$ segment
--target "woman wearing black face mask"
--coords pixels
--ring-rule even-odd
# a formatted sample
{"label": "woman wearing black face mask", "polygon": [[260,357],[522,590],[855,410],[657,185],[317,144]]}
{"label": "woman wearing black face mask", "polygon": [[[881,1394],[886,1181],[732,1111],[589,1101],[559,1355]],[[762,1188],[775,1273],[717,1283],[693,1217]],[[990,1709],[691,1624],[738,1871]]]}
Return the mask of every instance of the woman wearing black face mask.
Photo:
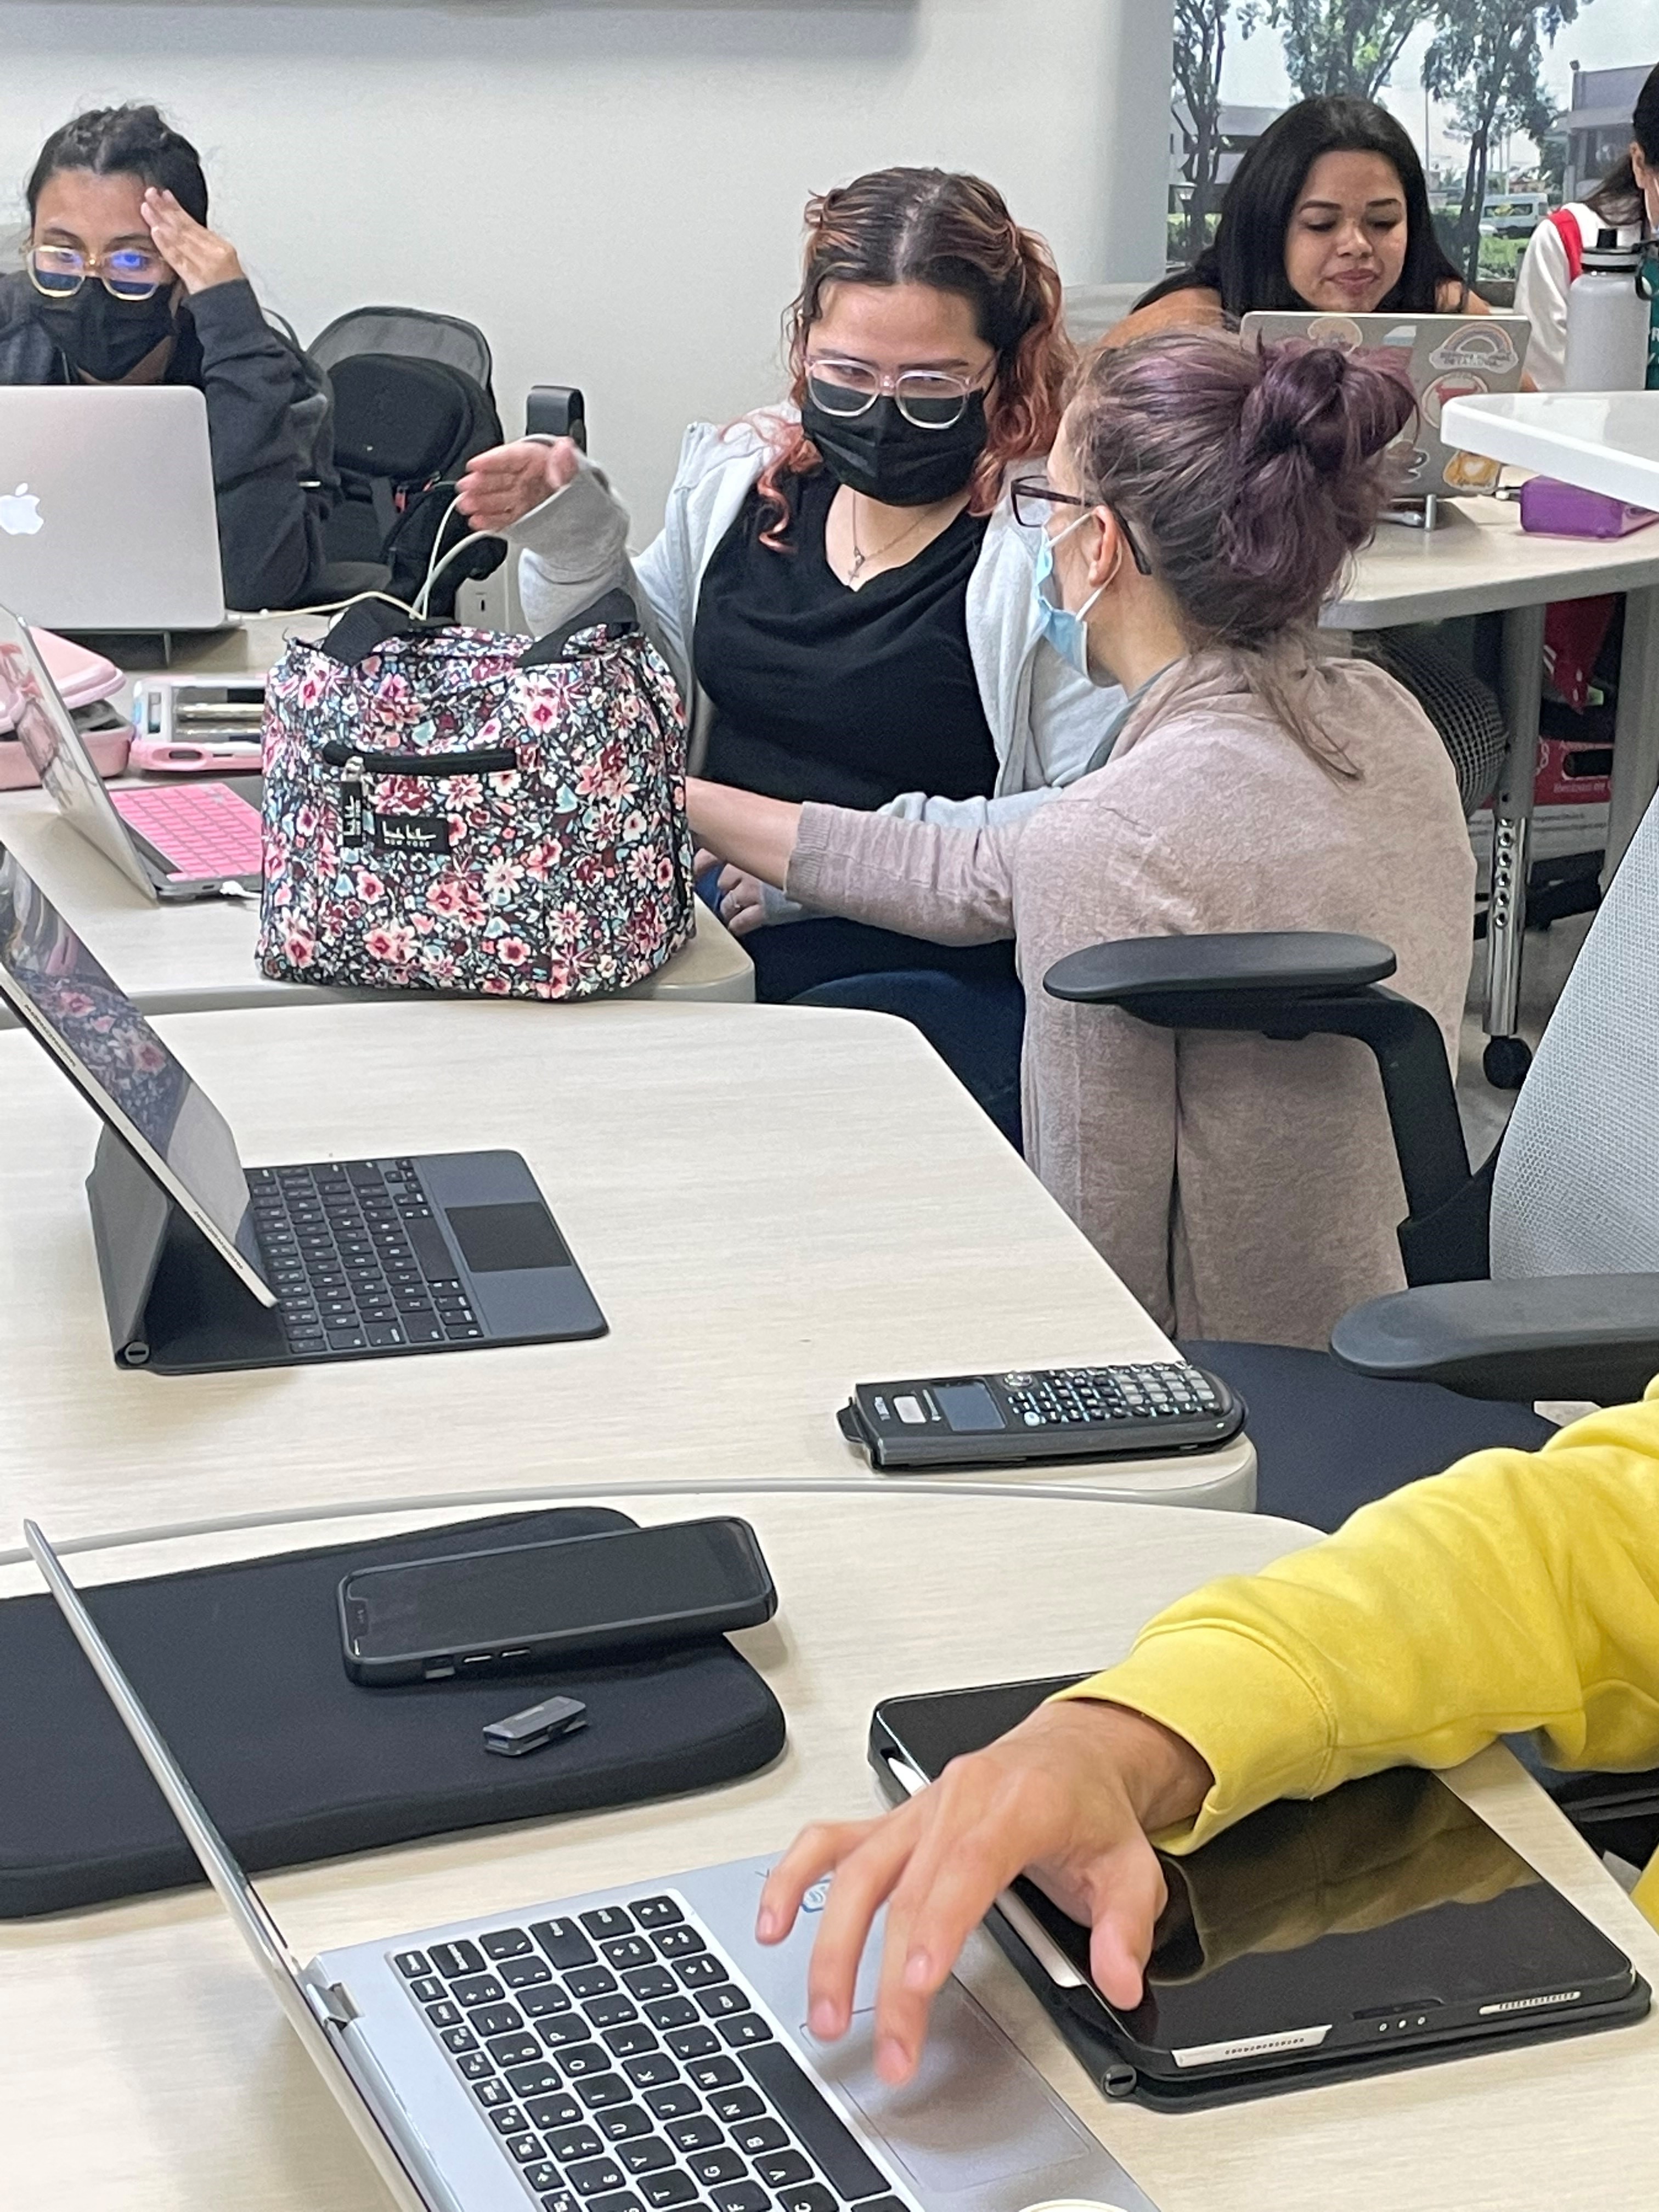
{"label": "woman wearing black face mask", "polygon": [[196,151],[149,106],[130,106],[83,113],[55,133],[42,150],[27,188],[31,234],[26,270],[0,281],[0,384],[192,384],[206,397],[227,603],[240,610],[301,605],[319,577],[321,526],[332,475],[330,403],[321,374],[283,334],[268,325],[231,246],[207,228],[208,190]]}
{"label": "woman wearing black face mask", "polygon": [[[1044,642],[1032,591],[1036,538],[1016,525],[1002,490],[1009,472],[1039,471],[1057,426],[1070,355],[1060,329],[1060,283],[1045,245],[1014,223],[994,188],[973,177],[899,167],[868,175],[809,204],[804,282],[789,316],[790,404],[726,426],[697,425],[688,434],[662,534],[629,570],[625,514],[569,441],[512,444],[471,463],[460,496],[476,527],[507,532],[522,550],[520,588],[532,627],[550,629],[624,577],[696,711],[696,754],[707,775],[779,798],[893,811],[960,824],[1009,819],[1084,771],[1109,726],[1115,702]],[[877,1006],[915,1018],[1006,1130],[1016,1129],[1021,1001],[1006,946],[950,949],[836,918],[811,917],[760,930],[761,921],[788,917],[751,879],[726,871],[719,902],[754,955],[762,998]]]}

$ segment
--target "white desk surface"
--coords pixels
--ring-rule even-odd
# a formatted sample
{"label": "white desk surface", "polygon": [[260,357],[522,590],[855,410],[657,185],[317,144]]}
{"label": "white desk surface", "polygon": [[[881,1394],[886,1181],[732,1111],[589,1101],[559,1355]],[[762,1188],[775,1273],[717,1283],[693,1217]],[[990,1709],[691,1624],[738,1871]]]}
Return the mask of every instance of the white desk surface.
{"label": "white desk surface", "polygon": [[[61,816],[45,793],[37,789],[0,793],[0,844],[9,850],[122,987],[147,1013],[239,1006],[268,1008],[337,1004],[348,995],[356,1003],[385,1006],[399,1002],[398,993],[349,994],[264,978],[253,964],[258,902],[222,899],[158,905],[146,899]],[[696,902],[696,932],[691,943],[653,975],[623,995],[629,998],[752,1001],[754,963],[723,924],[701,900]]]}
{"label": "white desk surface", "polygon": [[[228,1119],[249,1164],[505,1146],[524,1153],[611,1327],[597,1340],[186,1377],[118,1370],[112,1360],[83,1187],[97,1135],[94,1116],[31,1036],[0,1036],[5,1139],[0,1163],[0,1523],[14,1522],[44,1479],[64,1535],[192,1516],[580,1484],[876,1477],[838,1434],[833,1415],[857,1380],[1170,1356],[1166,1340],[915,1030],[884,1016],[797,1008],[599,1005],[567,1008],[556,1022],[518,1003],[297,1008],[277,1021],[247,1010],[164,1017],[157,1025]],[[1255,1454],[1242,1439],[1212,1455],[982,1480],[1249,1509]]]}
{"label": "white desk surface", "polygon": [[1445,434],[1471,451],[1640,507],[1659,510],[1659,392],[1591,393],[1561,392],[1479,397],[1450,402],[1445,416]]}
{"label": "white desk surface", "polygon": [[[788,1717],[790,1746],[771,1770],[723,1789],[647,1806],[450,1838],[262,1879],[260,1889],[301,1959],[326,1946],[396,1936],[474,1913],[519,1913],[532,1904],[782,1847],[808,1817],[860,1817],[875,1803],[864,1753],[869,1712],[882,1696],[1109,1663],[1151,1613],[1214,1573],[1252,1571],[1309,1536],[1291,1523],[1131,1507],[1105,1516],[1061,1500],[922,1500],[887,1494],[833,1498],[744,1497],[781,1591],[778,1620],[737,1638],[771,1682]],[[206,1891],[190,1891],[0,1929],[0,2128],[8,2212],[386,2212],[379,2185],[220,1908]],[[1631,2027],[1185,2116],[1162,2116],[1099,2098],[988,1938],[974,1939],[963,1977],[1164,2212],[1634,2212],[1659,2202],[1659,2016]],[[1458,1790],[1656,1979],[1659,1939],[1508,1753],[1493,1749],[1457,1772]],[[80,1579],[165,1571],[210,1555],[199,1543],[121,1553],[77,1566]],[[620,1502],[643,1521],[734,1508],[718,1492],[696,1500]],[[51,1483],[36,1492],[48,1532],[75,1512]],[[340,1540],[337,1524],[280,1534],[283,1546]],[[9,1570],[0,1589],[34,1588],[27,1569]],[[246,1534],[218,1558],[270,1548]]]}
{"label": "white desk surface", "polygon": [[1659,586],[1659,526],[1617,541],[1591,541],[1523,533],[1517,502],[1486,497],[1443,502],[1441,525],[1431,532],[1382,523],[1371,544],[1357,556],[1347,580],[1321,616],[1322,628],[1346,630],[1378,629],[1546,604],[1558,600]]}

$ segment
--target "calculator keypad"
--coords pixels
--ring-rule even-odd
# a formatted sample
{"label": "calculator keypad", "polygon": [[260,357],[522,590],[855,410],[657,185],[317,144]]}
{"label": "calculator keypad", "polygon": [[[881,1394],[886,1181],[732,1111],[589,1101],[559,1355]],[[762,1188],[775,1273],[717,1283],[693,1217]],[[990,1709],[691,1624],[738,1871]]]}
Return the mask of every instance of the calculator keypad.
{"label": "calculator keypad", "polygon": [[1214,1414],[1219,1408],[1218,1398],[1206,1377],[1198,1370],[1171,1363],[1006,1373],[999,1377],[1017,1420],[1030,1429],[1176,1421]]}

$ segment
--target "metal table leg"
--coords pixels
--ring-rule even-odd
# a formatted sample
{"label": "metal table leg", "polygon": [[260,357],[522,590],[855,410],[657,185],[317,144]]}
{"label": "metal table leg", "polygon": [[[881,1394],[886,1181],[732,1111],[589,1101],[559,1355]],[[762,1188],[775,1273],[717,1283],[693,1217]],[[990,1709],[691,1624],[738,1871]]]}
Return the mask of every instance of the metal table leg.
{"label": "metal table leg", "polygon": [[1495,800],[1488,914],[1486,1000],[1484,1026],[1488,1040],[1482,1063],[1487,1080],[1498,1089],[1518,1090],[1530,1061],[1530,1049],[1516,1032],[1543,666],[1546,607],[1538,605],[1510,610],[1503,617],[1501,692],[1510,737]]}
{"label": "metal table leg", "polygon": [[1602,886],[1606,890],[1659,785],[1659,587],[1627,594],[1619,684],[1611,799]]}

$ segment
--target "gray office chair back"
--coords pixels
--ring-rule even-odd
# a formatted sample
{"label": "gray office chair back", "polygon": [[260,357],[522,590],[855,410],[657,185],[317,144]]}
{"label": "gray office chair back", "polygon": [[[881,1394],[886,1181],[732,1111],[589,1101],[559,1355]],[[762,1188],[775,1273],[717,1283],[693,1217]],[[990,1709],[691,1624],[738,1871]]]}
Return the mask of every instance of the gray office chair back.
{"label": "gray office chair back", "polygon": [[383,306],[361,307],[336,319],[313,340],[308,350],[313,359],[330,372],[347,357],[365,354],[390,354],[441,362],[472,378],[488,393],[491,389],[493,361],[489,343],[477,327],[461,319],[427,311]]}
{"label": "gray office chair back", "polygon": [[1497,1159],[1491,1212],[1491,1271],[1497,1279],[1659,1271],[1659,801],[1650,805],[1607,892],[1526,1078]]}

